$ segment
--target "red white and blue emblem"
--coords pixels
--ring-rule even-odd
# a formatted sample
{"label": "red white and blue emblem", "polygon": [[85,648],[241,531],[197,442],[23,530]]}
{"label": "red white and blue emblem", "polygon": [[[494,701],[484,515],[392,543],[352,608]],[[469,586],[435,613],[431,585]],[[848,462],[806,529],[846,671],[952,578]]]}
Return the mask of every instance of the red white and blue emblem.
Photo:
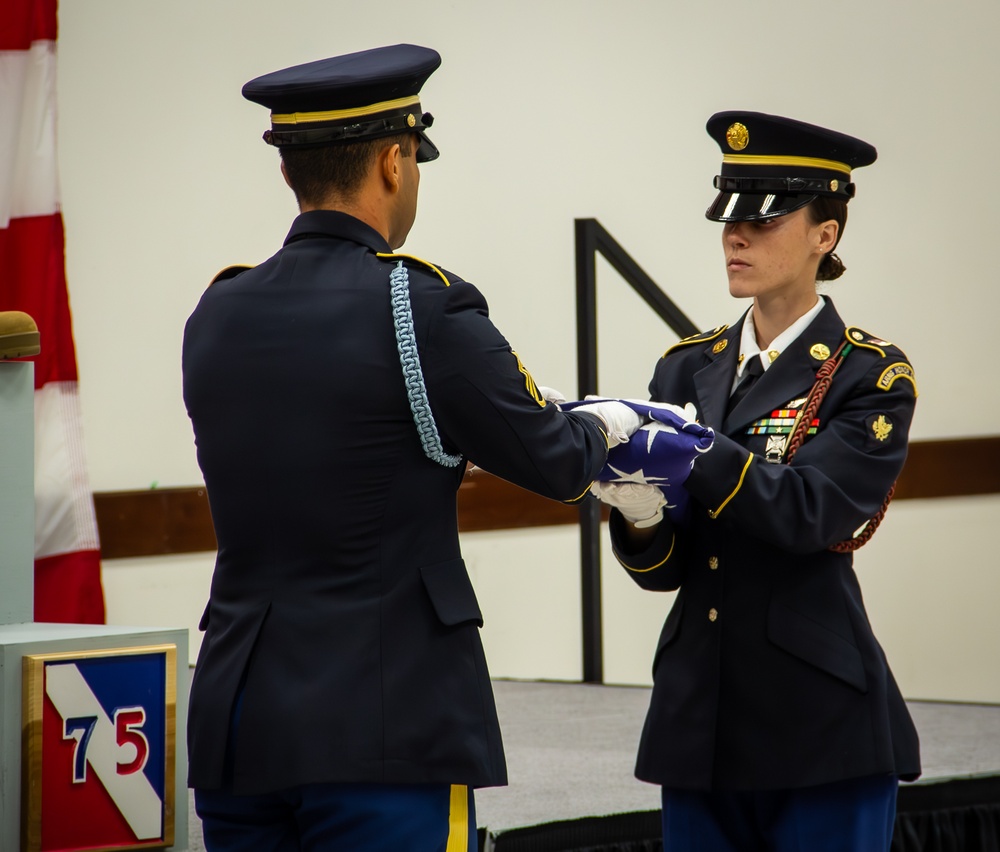
{"label": "red white and blue emblem", "polygon": [[144,648],[27,657],[25,686],[29,715],[27,753],[28,828],[29,848],[36,850],[137,849],[167,845],[173,842],[176,651],[174,645]]}

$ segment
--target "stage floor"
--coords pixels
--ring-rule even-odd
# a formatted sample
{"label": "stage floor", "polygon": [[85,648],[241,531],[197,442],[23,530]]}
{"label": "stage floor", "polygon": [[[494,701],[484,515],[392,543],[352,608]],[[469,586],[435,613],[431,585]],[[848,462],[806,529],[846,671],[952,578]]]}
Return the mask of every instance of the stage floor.
{"label": "stage floor", "polygon": [[[508,761],[509,787],[477,790],[476,797],[478,825],[495,832],[561,820],[660,809],[659,788],[633,778],[634,758],[650,692],[648,688],[498,680],[493,683]],[[930,784],[950,779],[1000,775],[1000,706],[913,701],[907,702],[920,735],[924,775],[916,784]],[[190,850],[203,850],[199,820],[190,809]]]}
{"label": "stage floor", "polygon": [[[494,685],[508,761],[509,787],[476,791],[478,824],[495,831],[579,817],[660,809],[659,788],[633,778],[634,759],[650,692],[648,688],[594,686],[578,684],[496,681]],[[917,785],[982,775],[1000,775],[1000,706],[908,701],[920,738],[924,774]]]}

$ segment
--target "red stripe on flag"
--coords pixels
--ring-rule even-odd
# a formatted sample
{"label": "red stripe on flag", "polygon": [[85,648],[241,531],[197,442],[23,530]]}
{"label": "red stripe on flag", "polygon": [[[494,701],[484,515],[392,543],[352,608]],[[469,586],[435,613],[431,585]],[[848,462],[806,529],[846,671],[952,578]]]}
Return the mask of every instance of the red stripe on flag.
{"label": "red stripe on flag", "polygon": [[27,50],[33,41],[44,40],[57,40],[57,0],[3,0],[3,9],[0,15],[0,50]]}
{"label": "red stripe on flag", "polygon": [[0,293],[0,310],[17,310],[27,312],[38,324],[41,341],[41,354],[34,357],[36,389],[51,381],[77,381],[77,368],[64,265],[64,234],[62,216],[57,213],[53,215],[12,219],[7,229],[0,229],[0,279],[2,286]]}
{"label": "red stripe on flag", "polygon": [[94,624],[103,624],[105,620],[105,609],[100,574],[100,556],[98,551],[79,551],[35,560],[34,609],[34,622]]}

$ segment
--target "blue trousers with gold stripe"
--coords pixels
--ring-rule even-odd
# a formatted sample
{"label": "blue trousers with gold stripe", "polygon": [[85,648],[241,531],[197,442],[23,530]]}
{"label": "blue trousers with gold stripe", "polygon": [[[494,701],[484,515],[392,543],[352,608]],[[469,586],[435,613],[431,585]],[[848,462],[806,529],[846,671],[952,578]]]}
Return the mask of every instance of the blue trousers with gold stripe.
{"label": "blue trousers with gold stripe", "polygon": [[196,811],[201,819],[207,852],[403,852],[477,852],[477,840],[473,789],[461,785],[320,784],[312,784],[263,795],[240,796],[221,790],[195,790]]}

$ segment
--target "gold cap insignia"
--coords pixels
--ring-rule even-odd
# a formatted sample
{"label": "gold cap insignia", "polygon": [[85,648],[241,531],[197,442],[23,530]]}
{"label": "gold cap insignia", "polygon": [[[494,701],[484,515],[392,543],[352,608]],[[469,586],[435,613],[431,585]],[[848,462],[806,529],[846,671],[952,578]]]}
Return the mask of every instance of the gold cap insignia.
{"label": "gold cap insignia", "polygon": [[810,348],[810,355],[815,359],[821,361],[827,360],[830,356],[830,349],[825,344],[817,343]]}
{"label": "gold cap insignia", "polygon": [[412,114],[408,114],[406,119],[408,127],[413,127],[416,122],[415,116],[411,113]]}
{"label": "gold cap insignia", "polygon": [[878,441],[883,442],[887,440],[893,428],[891,421],[884,415],[880,415],[872,424],[872,428],[875,437]]}
{"label": "gold cap insignia", "polygon": [[728,340],[722,339],[715,344],[712,349],[713,353],[717,354],[721,352],[726,348],[728,344]]}
{"label": "gold cap insignia", "polygon": [[726,132],[726,140],[729,146],[732,150],[739,151],[747,147],[749,140],[749,133],[747,127],[741,123],[737,122],[729,126]]}
{"label": "gold cap insignia", "polygon": [[839,181],[836,179],[831,179],[829,185],[830,191],[836,192],[839,187]]}

